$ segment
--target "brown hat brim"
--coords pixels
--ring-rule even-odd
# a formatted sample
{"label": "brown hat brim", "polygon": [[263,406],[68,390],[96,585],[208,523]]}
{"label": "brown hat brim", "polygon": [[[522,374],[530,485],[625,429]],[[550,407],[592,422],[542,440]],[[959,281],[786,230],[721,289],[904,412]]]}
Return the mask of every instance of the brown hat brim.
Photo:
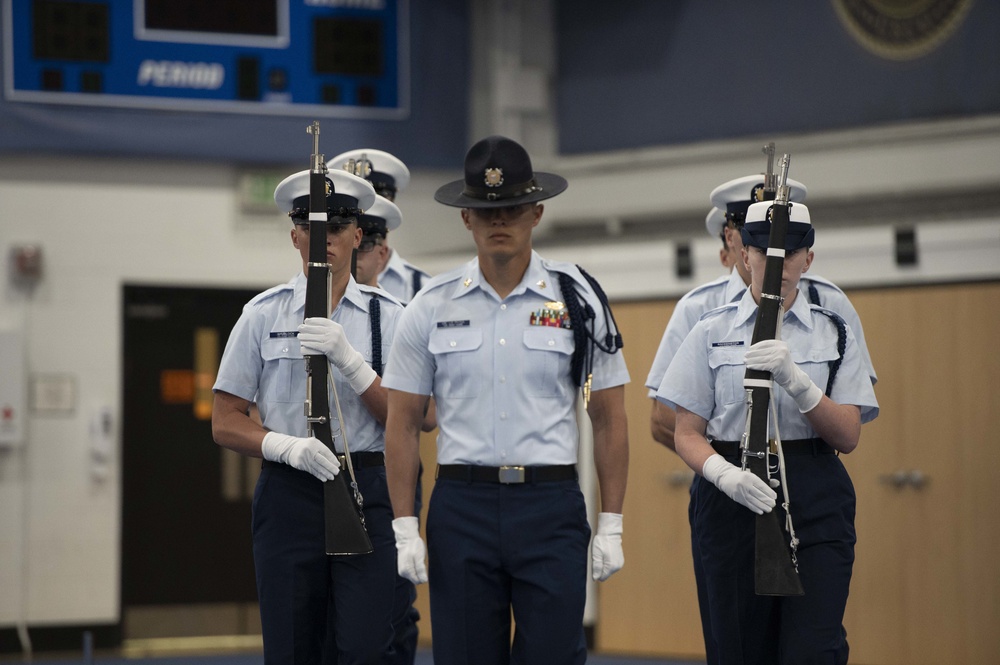
{"label": "brown hat brim", "polygon": [[501,197],[492,200],[470,196],[466,192],[466,184],[463,178],[441,186],[434,195],[436,201],[448,206],[464,208],[496,208],[513,206],[545,200],[556,196],[567,189],[568,183],[565,178],[555,174],[540,172],[534,172],[535,190],[519,196]]}

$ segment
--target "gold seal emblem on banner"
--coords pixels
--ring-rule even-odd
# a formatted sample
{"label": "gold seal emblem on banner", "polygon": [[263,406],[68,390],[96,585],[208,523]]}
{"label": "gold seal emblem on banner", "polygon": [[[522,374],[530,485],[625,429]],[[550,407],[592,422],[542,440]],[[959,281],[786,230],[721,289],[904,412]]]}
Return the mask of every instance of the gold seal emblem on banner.
{"label": "gold seal emblem on banner", "polygon": [[949,38],[961,23],[973,0],[831,0],[841,21],[853,38],[870,51],[884,58],[894,60],[907,60],[914,59],[929,53]]}

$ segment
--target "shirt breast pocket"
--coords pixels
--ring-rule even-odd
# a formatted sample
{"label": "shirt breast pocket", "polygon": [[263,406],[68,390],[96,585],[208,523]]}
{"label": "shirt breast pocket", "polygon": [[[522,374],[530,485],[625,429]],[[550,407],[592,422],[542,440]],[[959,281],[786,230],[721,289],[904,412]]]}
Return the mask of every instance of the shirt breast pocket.
{"label": "shirt breast pocket", "polygon": [[562,394],[560,378],[569,376],[570,360],[575,347],[572,332],[566,329],[544,326],[528,327],[524,332],[523,341],[526,351],[524,370],[525,391],[528,395],[538,397],[554,397]]}
{"label": "shirt breast pocket", "polygon": [[435,375],[435,390],[445,397],[458,398],[471,398],[479,395],[482,385],[482,376],[489,368],[477,367],[476,352],[482,345],[482,330],[475,328],[443,328],[433,330],[429,339],[428,349],[434,356],[437,367]]}
{"label": "shirt breast pocket", "polygon": [[807,373],[811,380],[825,392],[827,385],[831,363],[839,358],[839,354],[835,342],[831,345],[815,346],[806,350],[798,351],[792,348],[791,353],[793,360],[798,367]]}
{"label": "shirt breast pocket", "polygon": [[296,337],[282,337],[263,340],[261,347],[261,355],[263,363],[259,392],[262,400],[273,402],[286,402],[305,401],[305,383],[304,362],[299,343]]}
{"label": "shirt breast pocket", "polygon": [[713,347],[708,354],[709,365],[715,374],[715,395],[717,404],[731,404],[742,400],[744,395],[743,382],[746,368],[744,363],[745,347],[741,345],[739,346]]}

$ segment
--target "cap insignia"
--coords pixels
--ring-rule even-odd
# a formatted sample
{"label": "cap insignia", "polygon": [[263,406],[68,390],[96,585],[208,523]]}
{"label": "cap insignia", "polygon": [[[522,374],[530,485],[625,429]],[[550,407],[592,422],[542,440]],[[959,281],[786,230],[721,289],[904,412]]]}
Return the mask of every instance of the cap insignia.
{"label": "cap insignia", "polygon": [[485,173],[484,182],[487,187],[498,187],[503,184],[503,174],[502,169],[494,167],[492,168],[486,168]]}

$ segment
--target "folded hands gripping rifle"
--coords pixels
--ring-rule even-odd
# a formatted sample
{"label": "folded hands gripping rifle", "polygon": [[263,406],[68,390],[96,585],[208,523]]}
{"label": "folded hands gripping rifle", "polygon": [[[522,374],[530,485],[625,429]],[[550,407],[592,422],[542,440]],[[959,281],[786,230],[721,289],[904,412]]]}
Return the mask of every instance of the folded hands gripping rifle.
{"label": "folded hands gripping rifle", "polygon": [[[767,483],[779,474],[784,500],[785,524],[783,530],[778,510],[756,516],[755,533],[755,592],[759,595],[784,596],[803,595],[804,591],[798,575],[796,555],[797,542],[792,525],[775,409],[772,400],[772,378],[770,372],[746,369],[744,383],[747,405],[746,427],[741,442],[742,468],[750,471]],[[771,225],[761,295],[751,343],[774,339],[778,336],[782,312],[781,286],[789,212],[787,174],[790,157],[786,154],[782,157],[774,202],[768,213]],[[771,163],[769,154],[767,182],[771,180]],[[776,450],[771,450],[772,440]]]}
{"label": "folded hands gripping rifle", "polygon": [[[331,392],[336,405],[340,436],[344,449],[344,468],[333,479],[324,482],[324,509],[326,553],[330,555],[349,555],[371,553],[373,548],[365,527],[362,509],[363,500],[359,491],[350,456],[345,429],[328,359],[324,354],[304,356],[307,381],[305,412],[310,435],[316,437],[336,454],[331,424],[330,401]],[[327,223],[328,219],[326,166],[323,157],[319,152],[319,122],[314,122],[306,129],[314,137],[310,169],[309,238],[309,254],[305,309],[305,317],[329,317],[331,304],[330,267],[327,261]],[[345,475],[350,477],[350,487]]]}

